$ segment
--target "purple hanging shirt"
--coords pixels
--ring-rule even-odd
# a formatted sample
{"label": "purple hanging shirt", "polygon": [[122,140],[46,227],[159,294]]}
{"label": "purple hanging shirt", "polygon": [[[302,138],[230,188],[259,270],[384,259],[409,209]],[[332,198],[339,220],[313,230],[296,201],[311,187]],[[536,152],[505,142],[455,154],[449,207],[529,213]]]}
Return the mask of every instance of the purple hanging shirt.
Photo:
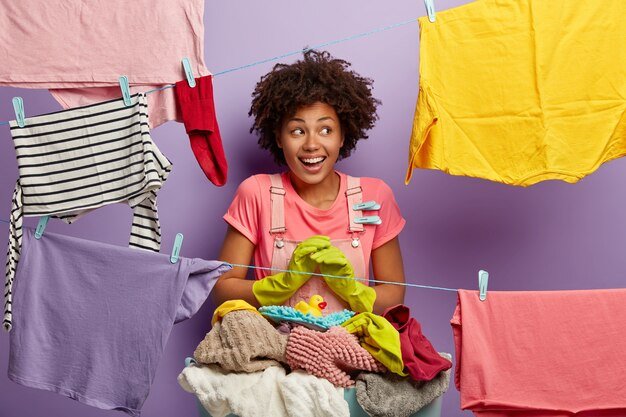
{"label": "purple hanging shirt", "polygon": [[98,408],[119,410],[138,416],[148,393],[173,324],[191,317],[204,302],[219,276],[231,267],[219,261],[182,258],[175,264],[171,264],[168,255],[122,247],[46,232],[40,240],[35,240],[33,230],[24,228],[22,257],[17,269],[14,290],[14,326],[10,336],[9,379],[22,385],[53,391]]}

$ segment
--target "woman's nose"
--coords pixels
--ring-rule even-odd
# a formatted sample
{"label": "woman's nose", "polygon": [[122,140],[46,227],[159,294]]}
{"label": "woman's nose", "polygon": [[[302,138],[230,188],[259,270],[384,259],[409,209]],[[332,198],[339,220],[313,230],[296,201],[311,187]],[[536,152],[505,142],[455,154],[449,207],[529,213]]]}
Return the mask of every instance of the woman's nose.
{"label": "woman's nose", "polygon": [[314,136],[316,135],[307,135],[306,139],[303,146],[304,149],[309,151],[319,149],[320,145],[318,139]]}

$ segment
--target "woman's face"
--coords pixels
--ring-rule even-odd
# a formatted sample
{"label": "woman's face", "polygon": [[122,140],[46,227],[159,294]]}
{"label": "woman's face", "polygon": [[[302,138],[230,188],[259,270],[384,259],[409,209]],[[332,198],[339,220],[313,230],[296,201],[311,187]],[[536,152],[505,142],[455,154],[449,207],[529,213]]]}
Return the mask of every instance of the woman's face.
{"label": "woman's face", "polygon": [[339,156],[339,152],[343,143],[343,138],[340,122],[336,112],[332,106],[321,102],[317,102],[311,105],[299,108],[294,115],[286,119],[282,124],[278,137],[278,146],[282,149],[287,164],[291,172],[299,179],[307,184],[319,184],[334,172],[334,166]]}

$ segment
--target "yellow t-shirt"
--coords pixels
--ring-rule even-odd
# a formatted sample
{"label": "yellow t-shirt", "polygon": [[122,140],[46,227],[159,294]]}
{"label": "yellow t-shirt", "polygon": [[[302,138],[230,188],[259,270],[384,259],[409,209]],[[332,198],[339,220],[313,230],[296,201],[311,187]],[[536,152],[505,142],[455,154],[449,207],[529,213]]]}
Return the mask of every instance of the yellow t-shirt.
{"label": "yellow t-shirt", "polygon": [[408,185],[414,168],[438,169],[454,175],[472,176],[513,185],[528,186],[544,180],[557,179],[573,183],[594,171],[603,163],[626,154],[626,0],[478,0],[466,5],[436,13],[435,23],[420,17],[420,85],[409,151],[409,164],[406,179]]}

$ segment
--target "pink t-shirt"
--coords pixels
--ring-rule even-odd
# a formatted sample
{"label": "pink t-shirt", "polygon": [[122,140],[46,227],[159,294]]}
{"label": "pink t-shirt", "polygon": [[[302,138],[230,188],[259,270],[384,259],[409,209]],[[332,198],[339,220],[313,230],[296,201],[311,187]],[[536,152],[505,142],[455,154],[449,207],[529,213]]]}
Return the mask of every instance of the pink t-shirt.
{"label": "pink t-shirt", "polygon": [[[185,80],[181,59],[188,56],[195,77],[210,75],[204,61],[204,0],[118,0],[96,1],[74,0],[21,0],[2,2],[0,9],[0,60],[11,65],[0,65],[0,86],[13,86],[23,88],[49,88],[55,99],[65,108],[73,108],[121,97],[118,79],[121,75],[127,75],[132,94]],[[168,120],[179,119],[173,89],[169,88],[148,95],[149,124],[154,128]]]}
{"label": "pink t-shirt", "polygon": [[[272,254],[274,246],[274,238],[269,234],[271,217],[270,208],[270,175],[260,174],[249,177],[241,183],[224,218],[228,223],[245,236],[256,246],[254,252],[254,262],[256,266],[270,267],[272,263]],[[347,187],[347,176],[339,171],[340,181],[340,188],[337,198],[330,208],[324,210],[311,206],[298,195],[292,185],[287,172],[281,175],[286,194],[284,198],[285,224],[287,230],[284,236],[286,240],[302,241],[314,235],[326,235],[333,239],[348,239],[352,237],[348,230],[349,222],[345,192]],[[371,251],[381,246],[397,236],[405,225],[405,220],[401,215],[392,191],[381,179],[360,177],[363,193],[362,202],[374,200],[382,206],[379,211],[366,211],[363,215],[378,215],[383,223],[379,225],[365,225],[365,231],[360,234],[361,246],[368,271]],[[269,271],[256,269],[255,275],[258,280],[272,273]]]}

